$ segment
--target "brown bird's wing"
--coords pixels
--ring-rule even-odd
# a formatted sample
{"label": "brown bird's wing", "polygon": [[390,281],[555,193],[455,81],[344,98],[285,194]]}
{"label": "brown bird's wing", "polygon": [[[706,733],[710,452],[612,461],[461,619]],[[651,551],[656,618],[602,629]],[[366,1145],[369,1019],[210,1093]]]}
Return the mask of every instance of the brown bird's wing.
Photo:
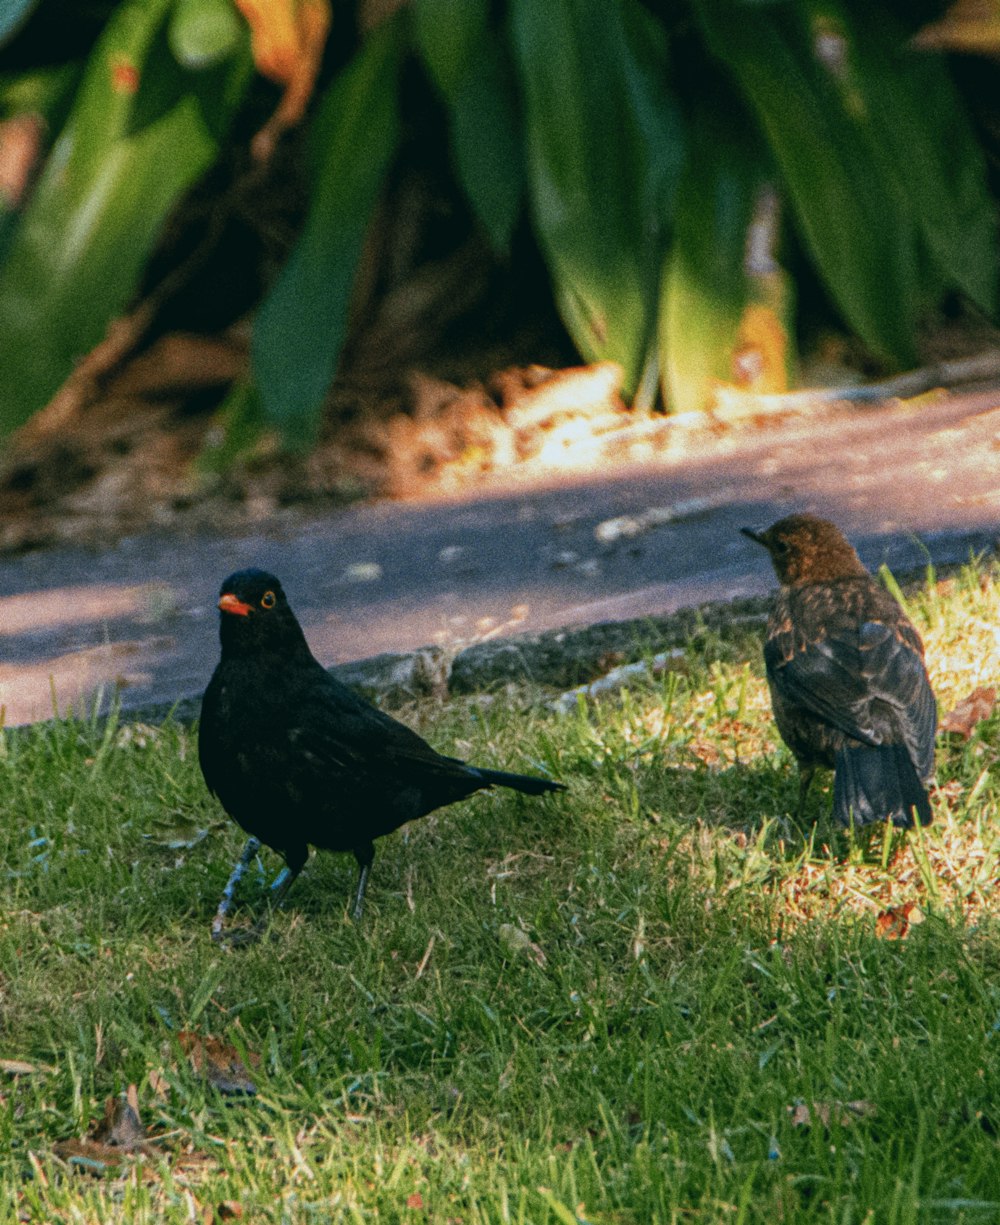
{"label": "brown bird's wing", "polygon": [[785,702],[805,709],[849,738],[871,746],[904,742],[921,778],[928,778],[933,770],[936,707],[923,662],[918,637],[908,622],[869,620],[859,625],[835,624],[830,631],[807,637],[788,625],[772,635],[765,646],[765,662],[772,682]]}
{"label": "brown bird's wing", "polygon": [[[924,663],[920,638],[907,620],[888,625],[874,620],[861,625],[859,636],[863,671],[875,716],[873,721],[885,743],[897,738],[905,744],[919,777],[925,781],[933,774],[937,708]],[[892,728],[896,737],[887,736],[882,727],[878,709],[883,704],[892,710]]]}

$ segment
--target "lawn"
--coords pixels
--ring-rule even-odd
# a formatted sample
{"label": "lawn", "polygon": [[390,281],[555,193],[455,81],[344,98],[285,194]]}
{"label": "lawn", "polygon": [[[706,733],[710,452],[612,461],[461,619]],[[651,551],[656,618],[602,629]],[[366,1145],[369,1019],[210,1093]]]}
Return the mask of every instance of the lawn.
{"label": "lawn", "polygon": [[[546,706],[552,695],[526,690],[409,708],[401,714],[439,747],[488,765],[548,770],[571,790],[540,802],[507,792],[478,795],[381,840],[361,924],[346,919],[356,869],[351,856],[317,855],[259,945],[227,952],[209,941],[210,919],[243,838],[204,790],[191,728],[72,720],[0,735],[0,1222],[512,1222],[622,1225],[675,1222],[986,1222],[1000,1220],[1000,816],[1000,716],[940,741],[934,825],[915,836],[853,839],[830,829],[828,778],[811,793],[809,825],[795,826],[796,771],[771,722],[757,624],[692,634],[679,668],[562,716]],[[908,592],[942,711],[1000,676],[1000,576],[983,564]],[[116,1164],[81,1142],[132,1084],[149,1148]],[[257,1094],[224,1095],[204,1073],[211,1037],[242,1057]],[[278,862],[269,851],[244,881],[243,901],[258,911]]]}

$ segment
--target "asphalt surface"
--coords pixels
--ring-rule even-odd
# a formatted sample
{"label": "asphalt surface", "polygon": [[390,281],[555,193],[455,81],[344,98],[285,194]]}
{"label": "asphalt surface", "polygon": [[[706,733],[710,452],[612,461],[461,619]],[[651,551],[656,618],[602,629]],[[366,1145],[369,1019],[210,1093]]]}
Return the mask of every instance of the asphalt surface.
{"label": "asphalt surface", "polygon": [[661,613],[710,600],[766,592],[775,586],[767,555],[738,533],[740,525],[764,527],[784,514],[805,509],[834,518],[872,568],[884,561],[898,572],[995,548],[1000,534],[1000,387],[907,406],[834,410],[809,419],[742,428],[716,437],[700,431],[673,455],[642,466],[614,467],[533,484],[489,485],[459,499],[363,504],[237,535],[221,526],[214,536],[157,533],[127,538],[100,552],[63,547],[0,560],[0,698],[8,725],[32,721],[118,687],[126,708],[201,692],[217,658],[216,600],[221,580],[232,570],[255,564],[278,573],[318,658],[329,664],[432,644],[458,648],[484,638]]}

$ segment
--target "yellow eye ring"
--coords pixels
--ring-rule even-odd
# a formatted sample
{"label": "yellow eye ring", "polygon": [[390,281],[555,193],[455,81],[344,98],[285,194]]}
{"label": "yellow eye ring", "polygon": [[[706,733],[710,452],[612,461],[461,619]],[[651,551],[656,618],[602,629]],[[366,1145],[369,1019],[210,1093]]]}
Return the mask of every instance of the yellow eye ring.
{"label": "yellow eye ring", "polygon": [[261,606],[266,609],[273,608],[276,602],[276,597],[274,592],[269,590],[262,595],[260,602]]}

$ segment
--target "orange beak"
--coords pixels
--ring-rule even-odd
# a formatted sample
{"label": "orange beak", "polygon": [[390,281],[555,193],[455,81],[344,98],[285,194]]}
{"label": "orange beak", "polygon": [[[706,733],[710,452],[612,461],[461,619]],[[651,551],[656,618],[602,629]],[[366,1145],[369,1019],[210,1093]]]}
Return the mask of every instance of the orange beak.
{"label": "orange beak", "polygon": [[252,610],[252,606],[239,600],[235,595],[227,592],[222,595],[218,602],[218,607],[222,612],[244,616],[248,615]]}

